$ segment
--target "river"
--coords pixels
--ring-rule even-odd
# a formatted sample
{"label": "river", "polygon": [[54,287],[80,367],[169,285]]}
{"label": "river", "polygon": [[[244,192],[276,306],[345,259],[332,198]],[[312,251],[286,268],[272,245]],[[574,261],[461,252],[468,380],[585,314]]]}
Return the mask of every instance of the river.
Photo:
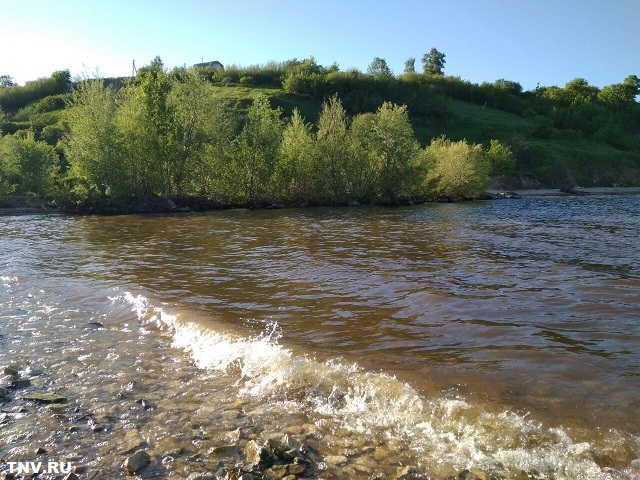
{"label": "river", "polygon": [[[390,478],[406,464],[415,467],[415,478],[445,479],[466,468],[479,467],[501,478],[588,479],[640,479],[640,195],[601,195],[424,205],[389,209],[375,207],[298,209],[270,211],[228,210],[197,214],[95,217],[51,215],[0,217],[0,366],[14,365],[31,384],[7,392],[0,416],[0,460],[33,461],[40,457],[72,461],[97,478],[125,478],[121,465],[128,445],[146,445],[153,460],[140,478],[183,478],[229,461],[214,448],[230,442],[230,432],[248,432],[259,440],[274,432],[287,432],[311,444],[326,461],[320,463],[319,478]],[[68,403],[45,405],[23,399],[34,391],[61,394]]]}

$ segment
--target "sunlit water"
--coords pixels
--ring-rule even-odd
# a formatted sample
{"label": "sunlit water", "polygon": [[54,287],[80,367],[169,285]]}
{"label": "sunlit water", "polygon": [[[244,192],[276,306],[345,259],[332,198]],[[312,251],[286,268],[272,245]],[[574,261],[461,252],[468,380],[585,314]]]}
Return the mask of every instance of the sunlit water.
{"label": "sunlit water", "polygon": [[[0,418],[0,460],[34,460],[36,448],[44,447],[47,458],[71,459],[106,478],[125,477],[120,465],[129,446],[143,440],[156,457],[143,476],[186,478],[190,472],[209,471],[221,460],[210,449],[229,442],[228,432],[247,427],[260,438],[284,430],[312,443],[322,456],[344,455],[348,463],[319,465],[321,478],[391,478],[401,466],[414,465],[422,478],[445,478],[473,465],[505,478],[600,479],[640,479],[640,197],[636,196],[549,198],[429,205],[395,209],[366,208],[265,211],[229,211],[173,216],[80,217],[34,216],[0,218],[0,365],[18,364],[33,385],[11,392]],[[20,396],[42,390],[66,395],[70,405],[55,407],[25,403]]]}

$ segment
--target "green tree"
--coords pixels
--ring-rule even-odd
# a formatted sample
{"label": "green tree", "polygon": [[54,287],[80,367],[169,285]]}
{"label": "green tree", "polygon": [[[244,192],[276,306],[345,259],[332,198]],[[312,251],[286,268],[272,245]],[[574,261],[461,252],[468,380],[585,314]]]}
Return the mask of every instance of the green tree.
{"label": "green tree", "polygon": [[271,193],[271,182],[282,137],[283,126],[280,109],[272,109],[267,96],[260,94],[254,101],[249,109],[245,125],[237,139],[237,149],[235,157],[235,163],[237,178],[240,182],[241,201],[251,205],[255,205],[262,201],[266,200]]}
{"label": "green tree", "polygon": [[195,182],[194,189],[195,193],[207,199],[228,202],[237,194],[233,189],[236,180],[233,165],[233,160],[235,152],[235,139],[239,121],[237,112],[228,100],[218,100],[208,105],[207,112],[208,126],[207,141],[202,162],[197,164],[193,181]]}
{"label": "green tree", "polygon": [[347,164],[349,157],[349,151],[347,121],[346,113],[338,96],[334,95],[323,104],[321,113],[318,121],[317,142],[321,157],[320,160],[323,170],[327,172],[329,183],[327,191],[330,200],[336,201],[341,200],[346,200],[350,194],[347,176]]}
{"label": "green tree", "polygon": [[201,165],[204,160],[205,146],[210,140],[214,126],[209,117],[213,114],[215,100],[210,88],[210,84],[204,80],[194,70],[184,74],[181,82],[175,82],[167,100],[169,110],[174,117],[170,123],[172,129],[170,133],[174,140],[176,146],[172,150],[173,156],[170,160],[168,165],[171,178],[172,191],[178,196],[184,196],[186,185],[201,169]]}
{"label": "green tree", "polygon": [[393,76],[393,74],[387,63],[385,59],[378,57],[374,57],[374,58],[370,65],[368,66],[367,73],[375,77],[388,78]]}
{"label": "green tree", "polygon": [[65,155],[71,166],[71,176],[80,181],[68,186],[71,190],[76,189],[74,193],[70,191],[76,198],[76,202],[86,201],[96,192],[103,200],[109,195],[119,196],[126,194],[126,176],[123,167],[123,151],[120,137],[115,123],[117,108],[116,94],[112,88],[105,88],[102,80],[87,80],[79,83],[77,87],[71,94],[65,114],[69,129],[68,139],[64,149]]}
{"label": "green tree", "polygon": [[16,193],[20,194],[29,193],[45,196],[52,195],[56,169],[58,162],[58,157],[53,148],[44,142],[36,141],[33,131],[4,137],[0,149],[0,171],[3,177],[0,181],[0,189],[7,193]]}
{"label": "green tree", "polygon": [[406,106],[398,106],[385,101],[373,118],[372,130],[374,135],[372,156],[374,169],[377,173],[377,182],[376,194],[392,201],[398,196],[406,193],[411,190],[411,185],[416,169],[416,161],[420,148],[410,122]]}
{"label": "green tree", "polygon": [[352,120],[348,130],[349,146],[348,155],[349,161],[345,165],[348,188],[352,195],[362,202],[368,202],[373,201],[377,190],[378,172],[375,166],[376,137],[375,128],[375,114],[368,112],[355,115]]}
{"label": "green tree", "polygon": [[432,141],[424,151],[425,158],[428,168],[425,178],[425,187],[427,194],[436,197],[443,197],[476,198],[480,196],[488,185],[489,162],[483,157],[481,145],[470,144],[465,140],[454,142],[444,136],[432,140]]}
{"label": "green tree", "polygon": [[564,89],[566,101],[575,106],[579,105],[590,104],[597,98],[599,91],[598,87],[590,86],[586,80],[582,78],[577,78],[568,82],[567,82]]}
{"label": "green tree", "polygon": [[321,200],[322,187],[326,174],[320,170],[317,164],[317,151],[310,124],[305,123],[297,108],[295,108],[290,121],[284,130],[274,177],[279,199],[292,203],[308,201],[317,202]]}
{"label": "green tree", "polygon": [[616,106],[621,106],[633,104],[638,94],[640,94],[640,80],[636,75],[631,75],[626,77],[623,83],[610,85],[603,88],[598,94],[598,99],[608,104]]}
{"label": "green tree", "polygon": [[121,134],[126,153],[124,161],[129,181],[129,192],[135,196],[167,195],[176,194],[179,188],[177,183],[181,184],[183,172],[180,164],[179,145],[175,133],[175,105],[169,100],[175,81],[173,77],[167,74],[157,65],[138,73],[135,83],[128,84],[120,93],[122,99],[117,118],[117,128]]}
{"label": "green tree", "polygon": [[407,74],[412,74],[416,73],[415,70],[415,58],[411,57],[412,58],[407,59],[405,63],[404,73]]}
{"label": "green tree", "polygon": [[446,55],[443,53],[439,52],[436,48],[432,48],[429,53],[424,53],[422,60],[423,65],[425,74],[434,75],[443,75]]}
{"label": "green tree", "polygon": [[13,82],[13,78],[11,76],[7,75],[0,75],[0,88],[5,88],[10,87],[17,86],[17,84]]}
{"label": "green tree", "polygon": [[502,172],[511,170],[516,166],[516,161],[510,148],[499,141],[495,139],[491,139],[489,148],[485,150],[484,155],[490,166],[491,172]]}

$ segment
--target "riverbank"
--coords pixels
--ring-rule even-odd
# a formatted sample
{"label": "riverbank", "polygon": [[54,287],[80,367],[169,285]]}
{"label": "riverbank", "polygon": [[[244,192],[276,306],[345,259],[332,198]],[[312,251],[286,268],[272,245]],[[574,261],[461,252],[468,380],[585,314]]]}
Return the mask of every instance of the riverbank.
{"label": "riverbank", "polygon": [[[586,188],[576,187],[568,192],[557,189],[548,189],[544,188],[536,189],[529,189],[515,190],[514,192],[521,196],[525,197],[559,196],[592,195],[635,195],[640,194],[640,186],[635,186],[633,187],[592,187]],[[505,190],[495,189],[491,189],[486,191],[492,195],[503,193]]]}
{"label": "riverbank", "polygon": [[31,196],[0,196],[0,216],[13,215],[11,216],[47,213],[59,213],[59,209],[50,201],[39,197]]}
{"label": "riverbank", "polygon": [[[75,213],[92,215],[96,214],[101,215],[167,213],[185,213],[203,211],[220,210],[232,208],[248,208],[257,210],[320,206],[341,207],[346,206],[353,207],[362,206],[357,200],[341,204],[322,205],[298,204],[286,205],[279,202],[266,202],[262,204],[253,206],[239,205],[223,205],[195,199],[175,200],[168,197],[158,197],[137,200],[121,208],[113,207],[102,209],[70,212]],[[486,191],[483,199],[497,199],[527,197],[541,197],[595,195],[640,195],[640,185],[631,187],[593,187],[585,188],[577,187],[569,191],[545,188],[508,190],[492,188]],[[57,208],[53,202],[38,197],[26,196],[5,196],[0,198],[0,216],[13,216],[39,214],[55,214],[66,213],[61,209]],[[378,204],[382,206],[409,206],[428,202],[411,199],[401,199],[394,203],[388,202]]]}

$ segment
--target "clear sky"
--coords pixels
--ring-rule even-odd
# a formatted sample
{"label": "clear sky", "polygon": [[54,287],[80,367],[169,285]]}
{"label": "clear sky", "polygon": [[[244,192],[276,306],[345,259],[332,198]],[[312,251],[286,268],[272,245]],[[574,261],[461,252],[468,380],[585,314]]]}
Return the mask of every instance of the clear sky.
{"label": "clear sky", "polygon": [[475,83],[503,78],[521,83],[526,91],[541,86],[562,85],[578,76],[599,87],[621,82],[630,74],[640,75],[640,0],[209,0],[0,0],[0,75],[9,75],[19,84],[49,75],[56,70],[69,69],[73,75],[98,71],[104,77],[130,75],[133,59],[138,67],[146,65],[158,54],[168,68],[217,59],[224,64],[248,65],[314,56],[317,62],[327,66],[336,61],[342,70],[355,67],[365,72],[373,57],[383,57],[396,75],[403,72],[405,60],[416,57],[416,70],[421,71],[421,56],[433,47],[446,54],[445,74],[457,76]]}

